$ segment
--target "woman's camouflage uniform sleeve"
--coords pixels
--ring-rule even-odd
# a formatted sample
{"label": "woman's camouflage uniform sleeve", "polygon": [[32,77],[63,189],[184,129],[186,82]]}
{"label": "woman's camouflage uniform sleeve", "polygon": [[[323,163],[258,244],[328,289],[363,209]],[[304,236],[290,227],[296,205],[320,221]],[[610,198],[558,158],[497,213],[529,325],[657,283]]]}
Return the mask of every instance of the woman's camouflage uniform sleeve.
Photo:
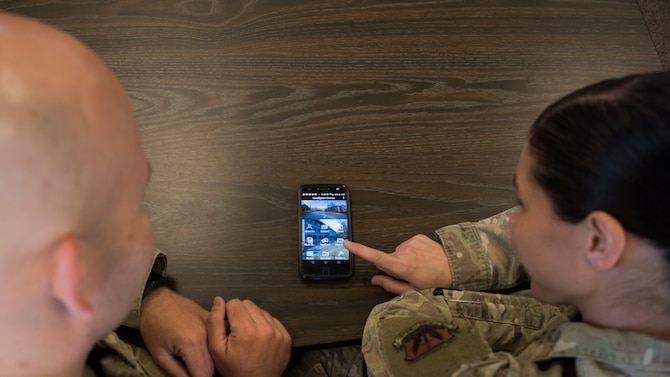
{"label": "woman's camouflage uniform sleeve", "polygon": [[443,227],[436,231],[436,236],[443,246],[450,263],[454,289],[479,291],[484,290],[493,290],[514,287],[527,278],[511,244],[511,230],[510,217],[515,207],[501,213],[475,223],[467,222]]}
{"label": "woman's camouflage uniform sleeve", "polygon": [[376,306],[366,322],[361,347],[369,375],[375,377],[420,377],[449,376],[468,377],[529,376],[558,377],[573,375],[588,377],[641,376],[670,376],[670,341],[638,333],[600,328],[576,321],[579,315],[573,307],[544,304],[525,294],[508,295],[482,291],[512,287],[526,277],[510,243],[511,226],[508,221],[513,209],[475,223],[464,223],[439,229],[436,234],[444,246],[452,271],[454,289],[409,290],[396,298]]}

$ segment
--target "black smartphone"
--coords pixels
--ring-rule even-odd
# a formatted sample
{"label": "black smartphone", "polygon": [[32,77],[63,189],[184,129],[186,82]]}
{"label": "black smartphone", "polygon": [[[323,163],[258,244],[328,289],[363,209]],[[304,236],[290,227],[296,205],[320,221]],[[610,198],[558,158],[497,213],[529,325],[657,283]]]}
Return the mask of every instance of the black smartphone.
{"label": "black smartphone", "polygon": [[352,276],[354,266],[353,257],[343,245],[344,239],[352,240],[350,196],[347,186],[340,184],[310,184],[300,186],[298,197],[299,209],[299,272],[301,277],[305,279],[323,280],[332,279],[344,279]]}

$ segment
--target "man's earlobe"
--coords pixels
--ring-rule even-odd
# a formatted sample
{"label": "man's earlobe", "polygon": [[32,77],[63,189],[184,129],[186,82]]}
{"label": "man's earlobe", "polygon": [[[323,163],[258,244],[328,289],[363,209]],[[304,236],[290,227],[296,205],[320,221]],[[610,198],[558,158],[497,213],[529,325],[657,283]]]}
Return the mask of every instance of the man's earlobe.
{"label": "man's earlobe", "polygon": [[82,290],[82,285],[81,262],[79,258],[80,250],[80,246],[75,237],[68,236],[57,243],[52,250],[52,267],[51,278],[52,296],[71,314],[78,317],[90,317],[94,311],[92,307]]}
{"label": "man's earlobe", "polygon": [[596,270],[604,271],[612,268],[616,265],[624,251],[626,240],[626,235],[623,227],[619,221],[608,213],[603,211],[595,211],[587,216],[587,225],[590,231],[589,240],[590,244],[587,253],[587,261],[590,267]]}

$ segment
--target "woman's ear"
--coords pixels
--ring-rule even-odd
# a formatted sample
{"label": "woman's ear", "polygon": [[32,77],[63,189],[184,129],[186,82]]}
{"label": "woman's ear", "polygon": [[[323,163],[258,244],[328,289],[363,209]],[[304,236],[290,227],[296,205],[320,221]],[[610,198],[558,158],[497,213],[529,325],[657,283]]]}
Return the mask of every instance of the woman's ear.
{"label": "woman's ear", "polygon": [[93,314],[93,309],[82,289],[82,265],[79,256],[81,247],[74,236],[67,236],[55,244],[51,250],[52,262],[52,266],[50,279],[51,285],[51,293],[54,299],[61,303],[68,313],[77,317],[89,317]]}
{"label": "woman's ear", "polygon": [[626,242],[626,234],[624,229],[620,222],[608,213],[603,211],[595,211],[587,216],[586,223],[589,230],[589,246],[587,252],[587,260],[591,268],[600,271],[608,270],[614,267],[620,259],[623,253]]}

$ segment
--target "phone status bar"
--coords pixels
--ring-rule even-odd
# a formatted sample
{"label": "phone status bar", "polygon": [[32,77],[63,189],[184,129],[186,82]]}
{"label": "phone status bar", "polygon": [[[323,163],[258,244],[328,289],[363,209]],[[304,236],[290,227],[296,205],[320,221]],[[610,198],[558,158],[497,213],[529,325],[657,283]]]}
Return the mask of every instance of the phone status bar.
{"label": "phone status bar", "polygon": [[346,197],[346,193],[342,192],[330,193],[324,193],[306,192],[301,194],[303,199],[314,200],[329,200],[338,199],[342,200]]}

